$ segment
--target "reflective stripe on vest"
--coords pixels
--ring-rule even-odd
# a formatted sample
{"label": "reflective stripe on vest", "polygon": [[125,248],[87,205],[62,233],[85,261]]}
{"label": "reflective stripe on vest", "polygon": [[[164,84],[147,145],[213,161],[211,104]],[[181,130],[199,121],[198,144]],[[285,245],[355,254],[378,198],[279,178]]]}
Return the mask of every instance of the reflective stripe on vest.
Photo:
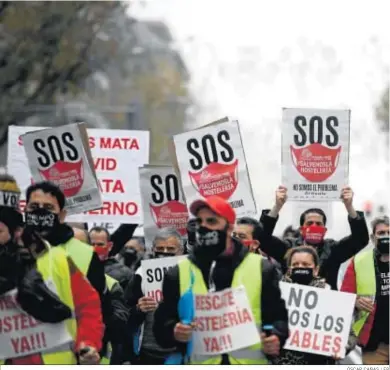
{"label": "reflective stripe on vest", "polygon": [[[370,249],[356,255],[353,261],[354,265],[356,280],[356,294],[359,296],[376,297],[376,277],[374,259],[374,249]],[[359,310],[357,319],[353,325],[353,330],[356,336],[359,336],[360,333],[364,326],[364,325],[370,314],[369,312]]]}
{"label": "reflective stripe on vest", "polygon": [[[241,285],[245,287],[256,325],[260,334],[261,322],[261,293],[262,285],[261,256],[256,254],[248,253],[242,262],[235,270],[231,287],[235,288]],[[207,294],[208,290],[204,281],[202,273],[199,268],[192,263],[187,258],[179,262],[180,292],[182,296],[190,287],[191,275],[191,270],[194,275],[195,279],[192,289],[194,294]],[[230,364],[269,364],[262,351],[262,344],[259,343],[252,346],[228,353],[229,360]],[[191,364],[220,364],[222,360],[222,355],[213,356],[191,355]]]}
{"label": "reflective stripe on vest", "polygon": [[92,247],[78,240],[73,237],[67,242],[58,246],[64,248],[75,264],[84,276],[87,276],[88,271],[93,255],[94,251]]}
{"label": "reflective stripe on vest", "polygon": [[[67,255],[65,251],[59,248],[51,248],[48,252],[41,256],[37,260],[37,269],[41,274],[45,282],[51,278],[52,278],[56,288],[58,296],[64,304],[66,304],[74,313],[74,305],[71,284],[71,278],[69,265]],[[44,364],[59,365],[68,365],[77,364],[77,360],[75,355],[71,349],[72,343],[68,343],[52,349],[48,352],[40,353]],[[75,341],[77,330],[77,323],[74,317],[70,319],[66,320],[66,326],[74,342]],[[0,364],[5,362],[1,361]]]}

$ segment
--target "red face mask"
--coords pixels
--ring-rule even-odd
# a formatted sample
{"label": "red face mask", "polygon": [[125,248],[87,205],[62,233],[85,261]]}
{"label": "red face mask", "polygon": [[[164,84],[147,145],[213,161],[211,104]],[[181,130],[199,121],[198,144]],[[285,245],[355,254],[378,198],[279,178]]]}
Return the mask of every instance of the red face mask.
{"label": "red face mask", "polygon": [[300,230],[301,230],[302,236],[305,241],[309,244],[314,245],[322,243],[324,239],[325,234],[327,230],[326,227],[317,225],[312,225],[308,226],[302,226]]}
{"label": "red face mask", "polygon": [[100,247],[94,247],[94,251],[95,251],[99,258],[99,259],[103,261],[107,259],[110,251],[111,250],[107,247],[102,247],[98,246]]}
{"label": "red face mask", "polygon": [[253,241],[251,240],[240,240],[242,244],[248,248],[251,246]]}

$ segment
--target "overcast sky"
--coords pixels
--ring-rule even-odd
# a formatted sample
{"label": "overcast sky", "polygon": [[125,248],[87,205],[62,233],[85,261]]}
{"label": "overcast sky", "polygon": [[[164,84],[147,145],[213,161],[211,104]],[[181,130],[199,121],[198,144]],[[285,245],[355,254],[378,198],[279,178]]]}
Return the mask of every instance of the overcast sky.
{"label": "overcast sky", "polygon": [[386,194],[384,165],[379,158],[383,153],[378,135],[373,128],[373,108],[388,80],[386,66],[389,61],[390,41],[388,21],[389,9],[388,1],[358,1],[336,0],[318,1],[242,0],[238,1],[222,0],[148,0],[142,8],[136,0],[131,10],[132,15],[142,18],[163,19],[170,26],[192,72],[193,88],[204,108],[197,117],[199,126],[224,115],[233,115],[238,117],[242,126],[246,155],[259,208],[271,205],[274,189],[280,181],[280,135],[279,124],[282,107],[350,108],[352,112],[350,182],[356,192],[358,207],[365,200]]}

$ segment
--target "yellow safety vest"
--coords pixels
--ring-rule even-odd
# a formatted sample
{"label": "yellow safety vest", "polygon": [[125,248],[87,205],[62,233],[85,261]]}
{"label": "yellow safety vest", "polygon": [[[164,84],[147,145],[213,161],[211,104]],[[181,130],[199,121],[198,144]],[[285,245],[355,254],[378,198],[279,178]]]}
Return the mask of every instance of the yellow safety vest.
{"label": "yellow safety vest", "polygon": [[[261,295],[262,285],[261,256],[256,254],[248,253],[242,262],[235,270],[231,287],[235,288],[242,285],[245,287],[257,328],[260,336],[260,331],[262,323],[261,318]],[[179,262],[180,294],[182,295],[191,287],[191,270],[194,275],[194,283],[192,288],[194,295],[203,295],[209,293],[203,278],[202,271],[187,258]],[[230,364],[234,365],[239,364],[251,365],[258,364],[269,364],[262,350],[263,346],[259,343],[246,348],[230,352],[228,355]],[[203,355],[192,355],[190,360],[191,364],[212,365],[220,365],[222,360],[222,355],[213,356]]]}
{"label": "yellow safety vest", "polygon": [[[56,248],[52,248],[37,259],[37,269],[41,274],[44,281],[52,278],[56,288],[58,296],[64,304],[66,304],[74,313],[74,305],[71,284],[71,274],[67,254],[62,249]],[[41,353],[41,356],[45,365],[73,365],[77,364],[77,359],[74,353],[71,349],[71,344],[66,344],[63,349],[55,349],[56,352],[49,352]],[[74,342],[76,340],[77,330],[77,323],[75,318],[66,320],[66,326]],[[4,364],[5,360],[0,360],[0,365]]]}
{"label": "yellow safety vest", "polygon": [[[112,346],[110,342],[109,343],[108,341],[105,355],[103,355],[101,361],[100,360],[100,365],[109,365],[110,363],[111,356],[112,350]],[[119,282],[113,278],[106,274],[105,276],[106,280],[107,287],[110,292],[111,290],[115,284],[119,284]]]}
{"label": "yellow safety vest", "polygon": [[74,238],[72,238],[67,242],[56,247],[62,247],[72,259],[81,273],[85,276],[87,275],[88,271],[93,255],[94,251],[92,247]]}
{"label": "yellow safety vest", "polygon": [[[374,249],[370,249],[360,253],[355,256],[353,261],[354,265],[356,280],[356,294],[359,296],[365,296],[376,297],[376,277],[374,259]],[[359,317],[355,321],[353,325],[353,330],[356,336],[358,336],[363,328],[365,323],[369,317],[370,313],[363,311],[359,311]]]}

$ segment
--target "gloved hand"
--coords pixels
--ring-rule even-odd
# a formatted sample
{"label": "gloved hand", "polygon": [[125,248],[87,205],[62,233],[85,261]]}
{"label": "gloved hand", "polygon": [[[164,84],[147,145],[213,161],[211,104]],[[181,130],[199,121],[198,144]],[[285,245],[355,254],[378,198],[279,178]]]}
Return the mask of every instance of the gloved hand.
{"label": "gloved hand", "polygon": [[41,274],[34,268],[33,268],[26,272],[24,276],[19,283],[18,286],[17,300],[24,311],[25,311],[41,322],[52,323],[58,323],[70,318],[73,315],[71,309],[60,300],[60,298],[49,289],[44,282]]}

